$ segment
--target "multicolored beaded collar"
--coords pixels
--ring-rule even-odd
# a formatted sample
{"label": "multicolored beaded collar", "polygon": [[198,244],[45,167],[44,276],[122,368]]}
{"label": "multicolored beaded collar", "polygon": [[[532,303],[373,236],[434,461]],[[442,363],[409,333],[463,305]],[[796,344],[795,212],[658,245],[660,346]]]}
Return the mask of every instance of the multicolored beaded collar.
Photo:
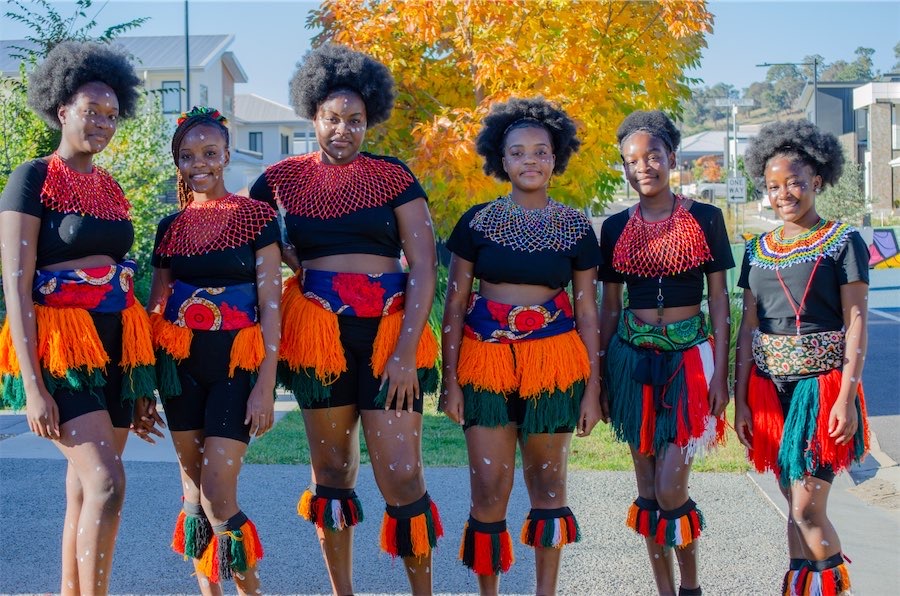
{"label": "multicolored beaded collar", "polygon": [[856,229],[848,224],[821,219],[818,223],[809,230],[795,237],[787,239],[782,238],[783,226],[754,238],[747,243],[748,256],[751,265],[766,269],[783,269],[798,263],[815,261],[819,256],[830,257],[837,253],[845,244],[849,236]]}
{"label": "multicolored beaded collar", "polygon": [[115,221],[129,220],[129,204],[121,188],[107,171],[95,165],[91,173],[82,173],[70,168],[58,154],[53,153],[48,160],[47,175],[42,186],[40,198],[42,203],[46,208],[63,213],[77,213],[104,220]]}
{"label": "multicolored beaded collar", "polygon": [[566,251],[572,247],[587,234],[591,224],[585,215],[576,210],[550,199],[545,207],[538,209],[526,209],[512,200],[510,194],[495,200],[479,211],[470,222],[470,228],[482,233],[490,240],[513,250],[532,252],[545,250]]}

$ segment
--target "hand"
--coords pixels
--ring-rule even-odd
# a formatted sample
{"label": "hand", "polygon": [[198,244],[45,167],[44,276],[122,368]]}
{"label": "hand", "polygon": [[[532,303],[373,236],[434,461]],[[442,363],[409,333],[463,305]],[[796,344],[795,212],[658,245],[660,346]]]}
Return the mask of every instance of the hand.
{"label": "hand", "polygon": [[608,424],[611,422],[609,394],[608,389],[605,383],[601,382],[601,387],[599,399],[600,399],[601,419],[604,423]]}
{"label": "hand", "polygon": [[835,439],[835,443],[838,445],[846,444],[852,441],[858,427],[858,417],[856,407],[854,402],[847,398],[839,398],[831,410],[829,418],[829,436]]}
{"label": "hand", "polygon": [[439,401],[439,409],[449,418],[454,422],[458,424],[463,425],[465,421],[464,416],[464,397],[461,389],[458,383],[454,381],[445,381]]}
{"label": "hand", "polygon": [[159,430],[166,427],[166,424],[158,413],[155,400],[144,398],[140,398],[134,403],[133,418],[131,429],[139,438],[154,445],[156,442],[151,435],[155,435],[160,438],[164,438],[164,434]]}
{"label": "hand", "polygon": [[44,389],[32,394],[26,394],[26,417],[30,430],[39,437],[55,440],[60,440],[59,411],[54,399]]}
{"label": "hand", "polygon": [[274,388],[265,388],[258,382],[253,388],[248,399],[244,425],[250,425],[249,433],[252,436],[260,437],[270,430],[274,424],[274,400],[273,396]]}
{"label": "hand", "polygon": [[711,415],[715,417],[719,417],[725,409],[730,399],[727,387],[727,380],[724,374],[720,375],[714,374],[710,382],[708,393],[708,402]]}
{"label": "hand", "polygon": [[581,402],[579,421],[576,430],[576,436],[581,437],[587,437],[600,420],[602,415],[602,410],[599,393],[599,387],[592,390],[586,390]]}
{"label": "hand", "polygon": [[752,449],[752,414],[746,402],[740,398],[735,401],[734,426],[739,441],[748,449]]}
{"label": "hand", "polygon": [[408,358],[399,357],[395,352],[388,361],[381,379],[381,388],[387,387],[387,393],[384,407],[386,411],[395,406],[398,418],[401,411],[405,409],[412,414],[414,401],[419,395],[419,387],[414,355]]}

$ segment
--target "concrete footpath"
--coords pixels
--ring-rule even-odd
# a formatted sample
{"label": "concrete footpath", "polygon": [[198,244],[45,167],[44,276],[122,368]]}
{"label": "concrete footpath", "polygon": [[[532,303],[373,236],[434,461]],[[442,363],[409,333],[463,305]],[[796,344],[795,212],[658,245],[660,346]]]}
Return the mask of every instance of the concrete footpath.
{"label": "concrete footpath", "polygon": [[[59,589],[60,535],[65,503],[64,490],[65,462],[53,445],[28,433],[22,415],[1,415],[0,437],[14,435],[0,441],[0,522],[3,532],[0,594],[52,593]],[[705,595],[777,594],[787,561],[783,501],[772,478],[754,475],[697,473],[691,478],[691,493],[702,509],[708,525],[701,541],[701,575]],[[169,440],[153,447],[131,437],[125,455],[128,485],[111,584],[113,594],[191,594],[199,592],[188,564],[168,549],[172,527],[180,505],[180,489],[174,451]],[[584,540],[565,549],[559,594],[655,594],[643,542],[623,525],[625,512],[635,495],[633,475],[627,472],[570,472],[569,502],[578,517]],[[267,553],[259,568],[265,594],[317,594],[330,592],[313,527],[296,516],[296,498],[309,481],[309,466],[244,465],[238,494],[243,508],[257,524]],[[853,473],[864,482],[858,486],[846,474],[835,481],[829,507],[848,556],[855,595],[895,595],[900,582],[898,551],[900,540],[899,467],[880,455]],[[426,472],[429,491],[440,508],[446,534],[436,551],[433,568],[435,592],[447,594],[476,593],[477,581],[457,560],[460,535],[468,511],[468,468],[429,468]],[[364,465],[357,488],[367,516],[356,532],[355,585],[359,593],[402,594],[408,591],[402,564],[377,550],[382,505],[370,467]],[[509,508],[509,524],[514,535],[516,563],[500,584],[503,593],[524,594],[534,591],[533,553],[517,541],[518,529],[528,509],[526,492],[519,474]],[[290,402],[278,402],[279,411],[294,407]]]}

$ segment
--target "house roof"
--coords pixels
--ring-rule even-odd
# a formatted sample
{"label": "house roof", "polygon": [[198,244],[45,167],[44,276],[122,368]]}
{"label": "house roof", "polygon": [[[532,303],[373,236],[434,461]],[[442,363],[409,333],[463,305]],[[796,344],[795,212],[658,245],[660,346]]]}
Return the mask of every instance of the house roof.
{"label": "house roof", "polygon": [[[123,47],[133,58],[136,70],[176,70],[183,69],[185,65],[185,45],[183,36],[127,36],[114,39],[113,44]],[[220,56],[238,83],[247,82],[247,75],[231,52],[226,51],[234,39],[233,33],[219,35],[191,35],[189,45],[191,68],[204,68]],[[14,75],[18,73],[20,61],[11,56],[16,46],[25,48],[34,47],[32,43],[26,40],[0,40],[0,73],[7,75]]]}
{"label": "house roof", "polygon": [[[724,153],[726,134],[725,130],[710,130],[700,132],[682,139],[679,151],[681,155],[699,154],[703,155]],[[757,135],[759,131],[760,125],[740,125],[737,135],[739,141],[744,141]]]}
{"label": "house roof", "polygon": [[[859,80],[857,81],[817,81],[816,86],[819,94],[828,89],[843,89],[852,90],[869,82],[870,81]],[[797,100],[797,105],[804,109],[812,100],[813,88],[813,80],[808,80],[802,90],[800,95]]]}
{"label": "house roof", "polygon": [[255,94],[236,94],[234,100],[234,118],[239,122],[270,123],[291,123],[308,122],[308,120],[297,116],[292,108],[274,101]]}

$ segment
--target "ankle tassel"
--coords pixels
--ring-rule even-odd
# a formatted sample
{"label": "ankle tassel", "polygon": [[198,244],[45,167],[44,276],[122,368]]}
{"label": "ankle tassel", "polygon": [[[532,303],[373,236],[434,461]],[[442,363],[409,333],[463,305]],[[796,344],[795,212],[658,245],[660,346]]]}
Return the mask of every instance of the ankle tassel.
{"label": "ankle tassel", "polygon": [[663,546],[684,548],[695,540],[699,538],[705,525],[702,514],[693,500],[689,499],[686,503],[677,509],[670,511],[660,510],[660,516],[656,534],[656,543]]}
{"label": "ankle tassel", "polygon": [[263,558],[264,552],[255,526],[243,512],[239,512],[225,523],[212,527],[215,533],[198,566],[198,570],[202,573],[213,583],[218,583],[223,579],[231,579],[234,573],[242,574],[256,566],[257,561]]}
{"label": "ankle tassel", "polygon": [[171,546],[176,553],[180,554],[186,559],[191,558],[200,559],[211,541],[213,534],[212,527],[200,504],[184,501],[175,526]]}
{"label": "ankle tassel", "polygon": [[783,596],[836,596],[850,590],[851,586],[848,571],[841,552],[821,561],[803,560],[796,570],[792,560],[791,569],[785,574],[782,591]]}
{"label": "ankle tassel", "polygon": [[437,539],[443,536],[443,528],[437,508],[426,491],[420,499],[410,504],[402,506],[387,505],[381,528],[380,544],[383,551],[394,557],[426,557],[437,544]]}
{"label": "ankle tassel", "polygon": [[646,537],[652,537],[656,535],[659,517],[659,506],[656,500],[644,498],[639,496],[629,508],[626,519],[626,525],[640,535]]}
{"label": "ankle tassel", "polygon": [[513,548],[511,535],[508,531],[506,520],[495,522],[482,522],[470,516],[464,528],[463,539],[460,546],[459,557],[463,564],[478,575],[489,576],[508,572],[514,560]]}
{"label": "ankle tassel", "polygon": [[548,547],[561,548],[567,544],[580,541],[581,537],[577,521],[569,507],[554,509],[531,509],[522,527],[521,536],[521,542],[526,545],[534,547]]}
{"label": "ankle tassel", "polygon": [[298,515],[313,523],[319,528],[326,529],[337,532],[349,527],[356,525],[364,520],[363,509],[354,488],[346,489],[334,488],[315,484],[311,489],[304,492],[298,502],[297,509]]}

